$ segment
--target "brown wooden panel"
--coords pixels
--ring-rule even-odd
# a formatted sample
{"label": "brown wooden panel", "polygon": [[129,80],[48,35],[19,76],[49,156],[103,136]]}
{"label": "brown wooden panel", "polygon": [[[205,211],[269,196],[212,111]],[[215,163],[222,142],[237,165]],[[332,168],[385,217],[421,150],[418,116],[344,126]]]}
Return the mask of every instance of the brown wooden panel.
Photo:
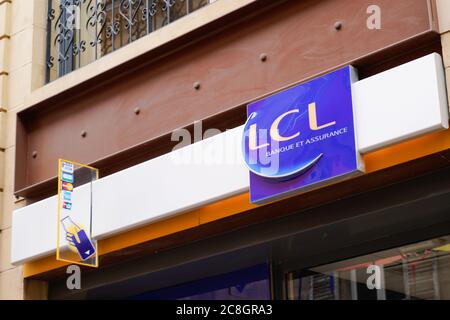
{"label": "brown wooden panel", "polygon": [[[139,161],[155,156],[172,146],[169,135],[172,130],[188,126],[198,119],[210,119],[210,125],[219,127],[239,125],[245,117],[245,104],[263,95],[351,62],[370,75],[383,65],[394,64],[417,55],[418,49],[438,50],[439,37],[436,31],[430,0],[380,0],[376,2],[382,8],[382,29],[378,31],[366,29],[366,8],[374,2],[370,0],[344,0],[296,1],[279,1],[280,5],[267,7],[272,1],[259,1],[255,5],[215,22],[193,34],[168,45],[159,51],[149,53],[60,95],[24,111],[19,114],[18,140],[15,190],[17,194],[32,197],[44,192],[43,185],[52,190],[57,160],[61,157],[85,163],[102,165],[100,169],[109,173],[120,167],[116,164],[132,158],[139,148],[144,156]],[[334,29],[335,21],[342,21],[342,30]],[[198,80],[201,84],[200,90],[195,90],[192,84]],[[268,55],[266,63],[260,60],[261,52]],[[137,106],[142,110],[138,116],[133,111]],[[84,139],[81,135],[84,130],[88,133]],[[38,156],[32,156],[35,150]]]}

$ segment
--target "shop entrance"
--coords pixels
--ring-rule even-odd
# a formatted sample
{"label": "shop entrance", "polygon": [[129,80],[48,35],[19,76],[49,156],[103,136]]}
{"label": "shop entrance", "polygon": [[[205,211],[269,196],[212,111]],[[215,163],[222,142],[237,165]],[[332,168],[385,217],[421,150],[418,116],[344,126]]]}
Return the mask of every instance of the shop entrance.
{"label": "shop entrance", "polygon": [[266,263],[256,266],[191,282],[167,288],[152,291],[133,296],[128,299],[136,300],[241,300],[269,300],[271,296],[270,291],[270,284],[269,267]]}
{"label": "shop entrance", "polygon": [[[82,291],[67,291],[65,278],[49,282],[49,298],[61,299],[269,299],[318,300],[387,300],[410,299],[450,299],[450,173],[450,167],[417,178],[355,195],[345,199],[338,199],[328,204],[221,233],[200,241],[195,241],[87,273],[82,275]],[[367,273],[372,265],[379,269],[382,289],[374,290],[367,286],[367,280],[374,272]]]}

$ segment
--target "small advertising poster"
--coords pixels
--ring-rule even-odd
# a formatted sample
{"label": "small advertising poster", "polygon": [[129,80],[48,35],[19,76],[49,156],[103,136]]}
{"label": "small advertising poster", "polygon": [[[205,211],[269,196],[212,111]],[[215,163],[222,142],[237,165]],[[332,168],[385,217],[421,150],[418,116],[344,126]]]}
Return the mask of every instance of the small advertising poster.
{"label": "small advertising poster", "polygon": [[85,165],[71,161],[60,159],[58,165],[58,211],[57,260],[93,267],[98,267],[98,256],[97,243],[92,237],[92,222],[93,208],[92,204],[93,196],[93,182],[98,179],[99,173],[98,169]]}

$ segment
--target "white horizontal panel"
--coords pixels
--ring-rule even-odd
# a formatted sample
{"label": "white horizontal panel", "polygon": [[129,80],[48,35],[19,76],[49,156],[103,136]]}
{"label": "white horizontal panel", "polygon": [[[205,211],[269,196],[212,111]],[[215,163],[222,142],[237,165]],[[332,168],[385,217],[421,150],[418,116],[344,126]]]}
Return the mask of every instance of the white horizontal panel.
{"label": "white horizontal panel", "polygon": [[[241,156],[241,135],[243,127],[239,127],[205,140],[135,166],[93,182],[93,233],[95,238],[99,239],[192,209],[249,190],[249,175]],[[354,86],[354,103],[356,110],[356,124],[359,148],[362,153],[366,152],[437,130],[442,130],[448,126],[448,112],[442,62],[439,55],[433,54],[358,82]],[[56,248],[57,197],[52,197],[15,211],[13,216],[12,263],[17,264],[53,253]]]}
{"label": "white horizontal panel", "polygon": [[100,180],[94,185],[93,192],[95,198],[93,226],[94,237],[98,239],[137,226],[206,204],[248,190],[249,182],[248,172],[244,164],[240,159],[240,140],[242,133],[242,128],[237,128],[227,132],[144,163],[115,174]]}
{"label": "white horizontal panel", "polygon": [[353,96],[356,109],[357,137],[360,153],[364,154],[381,148],[431,132],[448,128],[448,107],[444,71],[441,57],[434,53],[355,83],[353,87]]}
{"label": "white horizontal panel", "polygon": [[26,260],[34,259],[51,254],[56,251],[57,227],[57,195],[47,199],[28,206],[14,211],[13,216],[11,247],[11,257],[12,263],[16,264]]}

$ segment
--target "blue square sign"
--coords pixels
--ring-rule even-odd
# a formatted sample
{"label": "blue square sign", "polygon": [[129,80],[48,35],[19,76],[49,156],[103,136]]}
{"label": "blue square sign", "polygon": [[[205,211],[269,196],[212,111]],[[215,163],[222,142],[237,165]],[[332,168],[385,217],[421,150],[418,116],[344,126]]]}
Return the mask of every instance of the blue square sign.
{"label": "blue square sign", "polygon": [[352,96],[352,84],[357,78],[355,68],[348,66],[250,104],[247,109],[248,120],[245,125],[242,145],[245,162],[250,172],[250,197],[252,203],[266,203],[280,198],[299,193],[350,177],[363,171],[363,164],[357,148],[355,123]]}

